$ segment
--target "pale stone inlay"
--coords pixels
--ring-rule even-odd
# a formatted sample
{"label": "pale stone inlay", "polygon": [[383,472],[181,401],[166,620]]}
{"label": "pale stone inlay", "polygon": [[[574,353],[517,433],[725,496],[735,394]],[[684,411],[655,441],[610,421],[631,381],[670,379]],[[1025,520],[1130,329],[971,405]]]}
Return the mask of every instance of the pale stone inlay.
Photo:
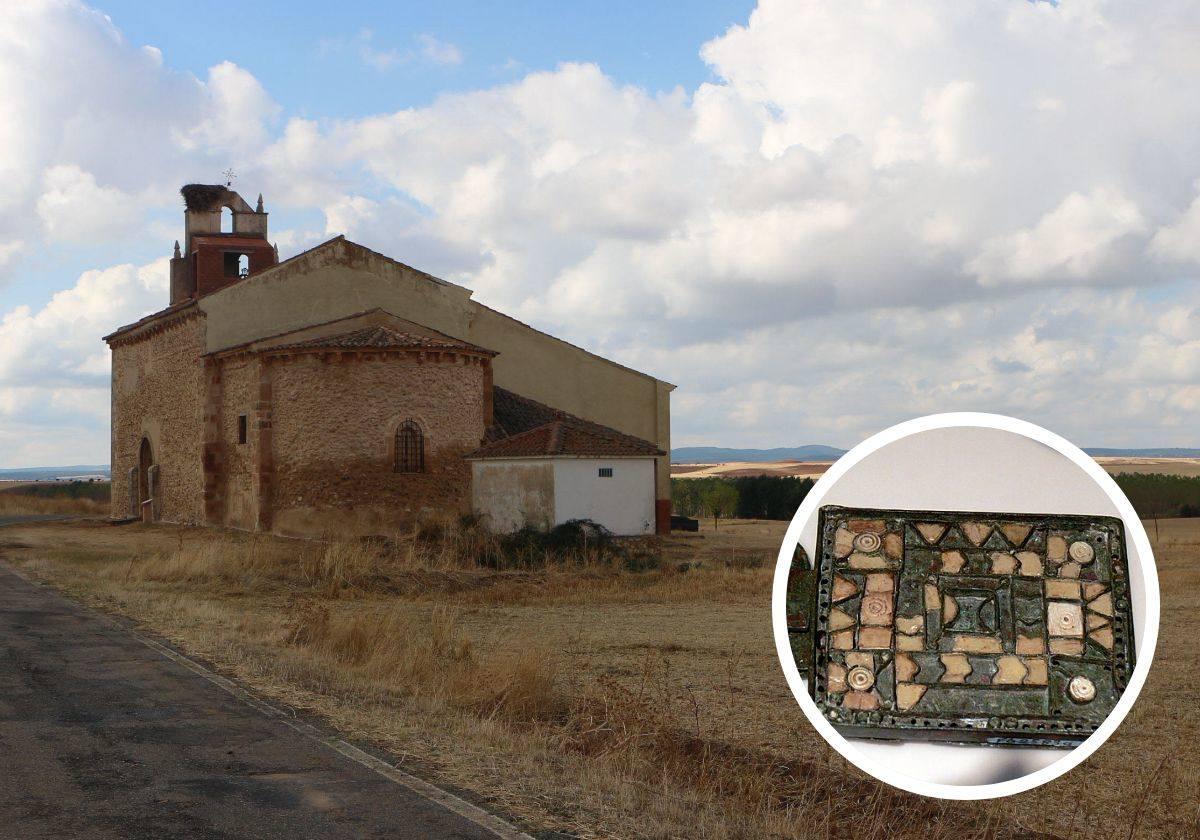
{"label": "pale stone inlay", "polygon": [[893,611],[891,593],[875,593],[866,595],[862,600],[860,610],[860,622],[867,625],[891,625]]}
{"label": "pale stone inlay", "polygon": [[903,553],[903,539],[900,533],[890,532],[884,536],[884,552],[889,558],[897,560],[901,558]]}
{"label": "pale stone inlay", "polygon": [[1088,543],[1084,541],[1076,541],[1070,545],[1068,553],[1072,560],[1082,565],[1087,565],[1094,560],[1095,554],[1094,548]]}
{"label": "pale stone inlay", "polygon": [[933,544],[938,543],[947,530],[947,525],[936,523],[917,523],[916,528],[921,535],[928,543]]}
{"label": "pale stone inlay", "polygon": [[954,550],[950,550],[941,552],[941,571],[950,574],[956,574],[960,572],[964,566],[966,561],[964,556],[960,551]]}
{"label": "pale stone inlay", "polygon": [[971,664],[964,653],[943,653],[939,656],[945,670],[940,679],[941,682],[954,683],[963,683],[972,670]]}
{"label": "pale stone inlay", "polygon": [[845,680],[852,690],[859,691],[866,691],[874,686],[875,680],[875,676],[872,670],[861,666],[850,669]]}
{"label": "pale stone inlay", "polygon": [[924,598],[926,611],[935,611],[941,608],[941,601],[939,591],[935,584],[926,583],[924,587]]}
{"label": "pale stone inlay", "polygon": [[1018,634],[1015,645],[1016,653],[1024,655],[1032,655],[1043,654],[1045,651],[1045,640],[1041,637],[1032,637]]}
{"label": "pale stone inlay", "polygon": [[833,648],[839,650],[851,650],[854,646],[854,634],[853,630],[845,630],[833,633],[831,637],[831,643]]}
{"label": "pale stone inlay", "polygon": [[984,523],[978,522],[966,522],[961,525],[962,530],[969,540],[977,546],[981,546],[985,542],[992,532],[992,527]]}
{"label": "pale stone inlay", "polygon": [[1111,651],[1114,643],[1113,629],[1110,625],[1091,632],[1088,634],[1091,639]]}
{"label": "pale stone inlay", "polygon": [[828,621],[828,626],[831,631],[836,631],[843,630],[854,625],[854,621],[853,617],[841,609],[835,608],[830,610]]}
{"label": "pale stone inlay", "polygon": [[827,667],[827,691],[839,693],[846,691],[846,668],[841,664],[830,662]]}
{"label": "pale stone inlay", "polygon": [[866,581],[866,592],[892,592],[894,589],[894,579],[892,575],[884,573],[875,573],[867,575]]}
{"label": "pale stone inlay", "polygon": [[1000,526],[1002,532],[1009,541],[1015,547],[1020,547],[1028,537],[1032,529],[1031,525],[1019,523],[1007,523]]}
{"label": "pale stone inlay", "polygon": [[1068,690],[1072,699],[1080,703],[1087,703],[1094,699],[1096,692],[1094,683],[1085,676],[1075,676],[1070,682],[1068,686]]}
{"label": "pale stone inlay", "polygon": [[1051,598],[1071,600],[1079,600],[1081,597],[1081,590],[1079,582],[1075,580],[1053,579],[1047,579],[1045,582],[1045,594],[1047,598]]}
{"label": "pale stone inlay", "polygon": [[1010,553],[1000,552],[992,552],[990,556],[993,574],[1011,574],[1015,572],[1017,565],[1017,561],[1014,555]]}
{"label": "pale stone inlay", "polygon": [[844,558],[850,553],[853,547],[854,534],[843,526],[838,528],[835,535],[835,555],[839,558]]}
{"label": "pale stone inlay", "polygon": [[1047,542],[1047,556],[1049,560],[1056,563],[1060,563],[1066,558],[1067,548],[1067,542],[1062,536],[1056,535],[1051,535]]}
{"label": "pale stone inlay", "polygon": [[845,659],[848,667],[852,667],[859,666],[868,668],[873,671],[875,666],[874,658],[874,654],[868,652],[858,651],[854,651],[846,654]]}
{"label": "pale stone inlay", "polygon": [[900,710],[908,710],[914,707],[919,701],[927,690],[927,685],[908,683],[901,683],[897,685],[896,692],[897,705]]}
{"label": "pale stone inlay", "polygon": [[1045,658],[1028,658],[1024,660],[1027,670],[1027,675],[1023,682],[1026,685],[1046,685],[1048,682],[1048,664]]}
{"label": "pale stone inlay", "polygon": [[849,691],[843,698],[842,705],[844,708],[867,711],[878,709],[878,698],[874,691]]}
{"label": "pale stone inlay", "polygon": [[1021,551],[1015,555],[1020,564],[1020,575],[1026,577],[1039,577],[1043,575],[1043,565],[1039,554],[1032,551]]}
{"label": "pale stone inlay", "polygon": [[888,561],[882,556],[855,552],[849,557],[848,564],[851,569],[864,570],[883,569],[888,567]]}
{"label": "pale stone inlay", "polygon": [[1047,604],[1047,619],[1049,635],[1053,637],[1083,637],[1083,614],[1080,604],[1054,601]]}
{"label": "pale stone inlay", "polygon": [[998,638],[992,636],[968,634],[955,634],[954,639],[954,650],[969,653],[999,653],[1003,650],[1001,642]]}
{"label": "pale stone inlay", "polygon": [[1023,661],[1018,656],[1007,655],[1000,657],[997,661],[997,670],[992,679],[992,684],[1021,684],[1029,672]]}
{"label": "pale stone inlay", "polygon": [[853,546],[856,551],[867,553],[874,553],[880,550],[882,542],[880,536],[873,532],[866,532],[855,535],[853,542]]}
{"label": "pale stone inlay", "polygon": [[919,665],[909,656],[903,653],[897,653],[895,660],[895,673],[897,681],[904,682],[912,681],[919,671]]}
{"label": "pale stone inlay", "polygon": [[832,600],[836,603],[847,599],[858,593],[859,589],[854,582],[839,575],[835,575],[833,583]]}
{"label": "pale stone inlay", "polygon": [[925,639],[923,635],[912,636],[908,635],[898,635],[896,638],[896,649],[904,651],[919,651],[924,649],[925,643]]}
{"label": "pale stone inlay", "polygon": [[954,621],[958,614],[959,610],[957,602],[950,594],[943,594],[943,625],[949,625]]}
{"label": "pale stone inlay", "polygon": [[1050,641],[1050,651],[1055,654],[1077,656],[1081,655],[1083,651],[1083,643],[1081,639],[1067,638],[1057,638]]}
{"label": "pale stone inlay", "polygon": [[1109,617],[1113,617],[1113,608],[1111,591],[1096,598],[1087,604],[1088,609],[1092,611]]}
{"label": "pale stone inlay", "polygon": [[866,649],[886,649],[891,647],[891,639],[892,635],[890,627],[862,627],[859,631],[859,647]]}
{"label": "pale stone inlay", "polygon": [[902,634],[913,635],[923,632],[925,619],[922,614],[917,616],[897,616],[895,620],[896,630]]}
{"label": "pale stone inlay", "polygon": [[1092,600],[1106,590],[1106,585],[1098,582],[1083,582],[1083,591],[1084,597],[1088,600]]}
{"label": "pale stone inlay", "polygon": [[1072,561],[1069,561],[1062,564],[1059,568],[1058,574],[1061,578],[1074,579],[1078,579],[1081,569],[1080,565]]}

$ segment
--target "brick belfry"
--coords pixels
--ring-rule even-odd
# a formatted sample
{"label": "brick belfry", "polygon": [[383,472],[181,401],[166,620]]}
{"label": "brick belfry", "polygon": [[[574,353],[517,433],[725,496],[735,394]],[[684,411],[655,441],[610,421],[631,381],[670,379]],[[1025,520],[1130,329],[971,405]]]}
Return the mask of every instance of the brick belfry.
{"label": "brick belfry", "polygon": [[[208,294],[237,281],[242,277],[278,263],[278,252],[268,241],[268,214],[264,211],[262,196],[258,197],[257,207],[253,208],[236,192],[223,185],[188,184],[181,189],[185,205],[185,221],[184,244],[182,251],[177,241],[170,267],[170,303],[174,305]],[[231,217],[230,231],[222,231],[222,220],[228,210]]]}

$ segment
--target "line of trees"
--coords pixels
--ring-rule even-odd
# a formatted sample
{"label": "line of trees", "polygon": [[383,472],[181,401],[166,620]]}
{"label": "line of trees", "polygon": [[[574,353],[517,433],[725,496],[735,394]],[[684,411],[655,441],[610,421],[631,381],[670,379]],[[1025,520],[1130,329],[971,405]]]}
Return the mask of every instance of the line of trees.
{"label": "line of trees", "polygon": [[672,503],[674,512],[682,516],[713,518],[715,528],[721,518],[790,520],[815,482],[809,478],[770,476],[748,476],[727,478],[672,479]]}
{"label": "line of trees", "polygon": [[1200,516],[1200,476],[1186,476],[1163,474],[1143,474],[1123,473],[1113,476],[1116,482],[1141,517],[1151,519]]}
{"label": "line of trees", "polygon": [[[790,520],[815,482],[809,478],[770,476],[748,476],[744,477],[712,477],[696,479],[672,478],[672,501],[674,513],[685,516],[712,518],[715,524],[724,518]],[[1200,476],[1122,473],[1113,477],[1142,519],[1185,517],[1200,517]]]}

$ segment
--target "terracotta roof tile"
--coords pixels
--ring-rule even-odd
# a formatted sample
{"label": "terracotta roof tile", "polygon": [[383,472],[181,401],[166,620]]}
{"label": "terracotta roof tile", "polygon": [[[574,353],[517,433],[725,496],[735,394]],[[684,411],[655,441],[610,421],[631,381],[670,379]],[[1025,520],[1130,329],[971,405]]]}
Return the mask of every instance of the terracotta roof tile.
{"label": "terracotta roof tile", "polygon": [[626,457],[637,456],[651,457],[666,454],[653,443],[578,417],[498,387],[493,391],[493,409],[495,424],[488,429],[484,445],[466,457],[483,459],[490,458],[566,456]]}

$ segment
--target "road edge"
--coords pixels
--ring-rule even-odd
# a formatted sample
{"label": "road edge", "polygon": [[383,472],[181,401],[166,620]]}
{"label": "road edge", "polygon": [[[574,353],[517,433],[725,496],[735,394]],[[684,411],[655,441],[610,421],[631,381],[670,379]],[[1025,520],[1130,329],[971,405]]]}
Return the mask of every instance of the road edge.
{"label": "road edge", "polygon": [[[306,738],[345,757],[490,832],[503,840],[537,840],[533,836],[522,831],[504,819],[452,793],[407,772],[335,735],[326,734],[316,727],[261,699],[235,681],[219,674],[197,661],[146,635],[136,627],[120,627],[138,641],[167,659],[189,670],[267,717],[278,720]],[[32,585],[46,587],[47,583],[30,576],[10,562],[2,561],[6,569]],[[93,608],[59,592],[64,597],[89,610]]]}

